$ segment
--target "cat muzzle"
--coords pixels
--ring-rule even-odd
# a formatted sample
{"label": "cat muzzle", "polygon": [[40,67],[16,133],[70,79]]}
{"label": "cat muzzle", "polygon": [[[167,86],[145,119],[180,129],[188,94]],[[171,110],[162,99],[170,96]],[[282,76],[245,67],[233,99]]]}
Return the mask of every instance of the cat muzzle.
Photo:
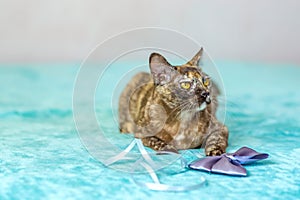
{"label": "cat muzzle", "polygon": [[209,104],[211,103],[211,99],[209,95],[208,95],[205,100],[206,103]]}
{"label": "cat muzzle", "polygon": [[211,102],[211,100],[209,92],[205,91],[202,91],[200,97],[201,95],[202,100],[203,98],[207,104],[210,104]]}

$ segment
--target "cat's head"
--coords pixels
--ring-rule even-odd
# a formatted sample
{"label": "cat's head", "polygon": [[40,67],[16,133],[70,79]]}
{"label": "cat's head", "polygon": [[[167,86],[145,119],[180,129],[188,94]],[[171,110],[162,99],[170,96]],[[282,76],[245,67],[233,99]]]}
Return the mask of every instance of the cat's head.
{"label": "cat's head", "polygon": [[149,62],[151,72],[155,86],[155,90],[160,96],[164,103],[170,107],[176,107],[182,105],[186,108],[200,106],[204,103],[209,104],[211,101],[210,93],[211,87],[211,83],[210,79],[207,74],[204,73],[199,66],[199,64],[203,51],[202,47],[199,52],[187,63],[179,66],[173,66],[161,55],[157,53],[153,53],[150,55]]}

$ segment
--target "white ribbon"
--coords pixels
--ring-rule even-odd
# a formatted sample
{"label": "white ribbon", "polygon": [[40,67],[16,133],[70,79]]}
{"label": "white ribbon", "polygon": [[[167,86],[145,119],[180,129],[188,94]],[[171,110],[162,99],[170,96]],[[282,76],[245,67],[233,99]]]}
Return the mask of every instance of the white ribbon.
{"label": "white ribbon", "polygon": [[[104,165],[108,166],[120,160],[128,159],[132,159],[130,158],[126,158],[126,155],[133,149],[136,144],[143,158],[140,159],[135,163],[133,168],[131,172],[133,181],[139,186],[147,188],[151,190],[162,191],[185,191],[197,189],[205,185],[206,181],[205,177],[200,177],[200,182],[196,184],[192,185],[184,186],[169,185],[160,183],[159,179],[157,175],[153,169],[157,169],[157,167],[155,163],[152,159],[149,154],[144,147],[140,139],[134,139],[129,145],[127,148],[117,155],[105,161]],[[140,164],[143,168],[144,167],[151,177],[153,181],[153,183],[148,182],[141,182],[135,179],[133,175],[135,170]],[[183,173],[182,172],[187,170],[187,161],[182,157],[180,157],[181,161],[181,165],[182,169],[179,173]],[[159,153],[170,154],[174,154],[176,153],[170,152],[161,152]]]}

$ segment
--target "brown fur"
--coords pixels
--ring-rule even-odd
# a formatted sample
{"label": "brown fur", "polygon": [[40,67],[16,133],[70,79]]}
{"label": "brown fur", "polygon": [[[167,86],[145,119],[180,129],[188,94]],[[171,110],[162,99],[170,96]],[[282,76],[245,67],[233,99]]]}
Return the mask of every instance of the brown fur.
{"label": "brown fur", "polygon": [[[199,61],[202,55],[202,49],[187,63],[180,66],[171,66],[164,57],[156,53],[151,54],[149,62],[150,64],[151,75],[147,73],[140,73],[134,76],[120,96],[119,105],[119,117],[120,131],[123,133],[134,133],[136,138],[141,138],[144,145],[158,151],[171,151],[176,152],[180,149],[185,149],[205,147],[205,151],[206,155],[219,155],[225,152],[227,146],[228,132],[227,128],[216,119],[215,114],[217,106],[217,96],[219,92],[217,87],[212,83],[205,85],[203,80],[208,76],[199,68]],[[188,89],[183,89],[180,83],[186,80],[192,86]],[[202,111],[197,108],[205,103],[207,105]]]}

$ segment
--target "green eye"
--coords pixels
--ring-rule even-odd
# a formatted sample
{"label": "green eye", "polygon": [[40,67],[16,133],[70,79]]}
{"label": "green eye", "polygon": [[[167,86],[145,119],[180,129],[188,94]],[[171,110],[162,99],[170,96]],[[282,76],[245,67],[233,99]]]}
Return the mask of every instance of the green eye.
{"label": "green eye", "polygon": [[210,81],[208,77],[203,77],[203,80],[202,81],[204,86],[208,86],[210,83]]}
{"label": "green eye", "polygon": [[189,89],[191,86],[192,85],[188,82],[183,82],[179,85],[184,89]]}

